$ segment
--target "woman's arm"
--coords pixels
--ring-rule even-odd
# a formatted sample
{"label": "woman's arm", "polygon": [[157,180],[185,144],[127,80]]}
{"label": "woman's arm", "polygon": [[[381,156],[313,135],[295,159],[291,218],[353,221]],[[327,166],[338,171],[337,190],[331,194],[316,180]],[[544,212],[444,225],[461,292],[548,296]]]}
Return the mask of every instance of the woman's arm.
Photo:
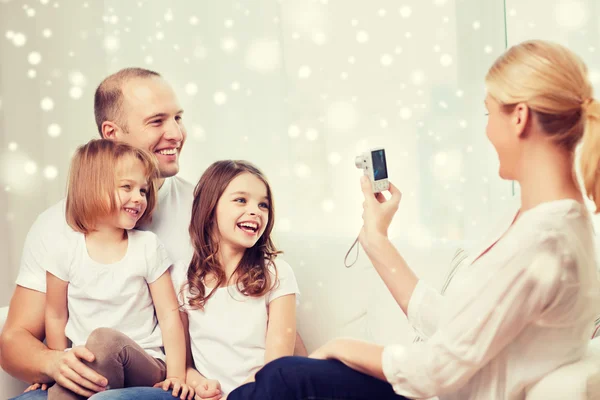
{"label": "woman's arm", "polygon": [[382,380],[386,380],[383,370],[382,363],[383,346],[349,338],[339,338],[329,342],[310,355],[310,358],[321,359],[336,359],[355,370]]}
{"label": "woman's arm", "polygon": [[46,298],[45,323],[47,347],[54,350],[65,350],[68,346],[68,340],[65,334],[65,329],[68,318],[68,311],[67,296],[68,282],[60,279],[48,271],[46,274],[46,283],[47,287]]}
{"label": "woman's arm", "polygon": [[167,270],[155,281],[149,284],[150,292],[155,306],[157,317],[161,330],[166,354],[167,374],[167,378],[176,378],[184,382],[186,377],[186,345],[184,332],[182,322],[180,318],[179,307],[169,271]]}

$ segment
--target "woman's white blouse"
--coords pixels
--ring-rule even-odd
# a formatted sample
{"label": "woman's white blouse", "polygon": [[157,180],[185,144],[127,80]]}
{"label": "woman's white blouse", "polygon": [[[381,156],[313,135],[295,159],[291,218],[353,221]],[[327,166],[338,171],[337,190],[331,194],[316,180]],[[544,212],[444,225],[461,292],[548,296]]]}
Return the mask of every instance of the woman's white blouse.
{"label": "woman's white blouse", "polygon": [[[515,214],[479,246],[468,262],[473,264],[461,269],[444,297],[421,281],[416,286],[408,308],[408,318],[419,334],[428,340],[408,346],[394,345],[385,348],[382,357],[383,371],[396,393],[411,398],[424,398],[439,396],[441,400],[503,400],[524,399],[527,389],[548,373],[562,365],[576,361],[583,355],[592,332],[594,318],[598,315],[599,292],[592,222],[584,205],[567,199],[542,204],[521,214],[511,227]],[[498,243],[482,256],[478,257],[499,238]]]}

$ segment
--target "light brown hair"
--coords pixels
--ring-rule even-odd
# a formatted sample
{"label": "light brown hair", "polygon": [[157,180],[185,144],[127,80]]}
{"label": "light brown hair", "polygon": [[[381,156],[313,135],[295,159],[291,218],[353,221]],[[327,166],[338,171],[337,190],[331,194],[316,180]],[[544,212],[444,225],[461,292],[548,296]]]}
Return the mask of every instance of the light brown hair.
{"label": "light brown hair", "polygon": [[[239,175],[243,173],[250,173],[258,178],[265,184],[267,191],[269,218],[265,230],[254,246],[245,250],[243,257],[233,273],[237,289],[244,295],[254,297],[262,296],[272,288],[274,284],[268,267],[274,266],[274,260],[279,252],[275,247],[270,237],[275,221],[273,198],[270,186],[266,178],[261,171],[248,161],[232,160],[216,161],[204,172],[195,188],[191,220],[189,231],[194,252],[187,274],[187,284],[190,290],[189,305],[194,308],[203,309],[208,300],[225,281],[226,277],[218,259],[219,247],[218,238],[215,238],[214,231],[216,224],[216,217],[215,213],[218,202],[230,182]],[[207,294],[204,284],[204,280],[208,275],[216,277],[216,286]],[[277,279],[277,272],[275,268],[275,282]]]}
{"label": "light brown hair", "polygon": [[505,112],[512,112],[517,104],[525,103],[544,131],[553,141],[567,150],[574,152],[579,142],[583,140],[581,151],[580,165],[585,193],[596,204],[596,213],[600,212],[600,183],[599,174],[600,152],[600,103],[593,98],[593,87],[589,80],[587,67],[577,55],[564,46],[547,41],[533,40],[512,47],[496,60],[486,76],[486,87],[489,95],[501,104]]}
{"label": "light brown hair", "polygon": [[144,213],[137,222],[138,226],[147,223],[151,220],[156,201],[156,181],[159,176],[157,160],[151,153],[124,143],[105,139],[95,139],[78,148],[72,159],[69,174],[66,204],[66,218],[68,223],[74,230],[87,234],[93,231],[99,218],[106,217],[117,211],[116,191],[117,187],[117,175],[120,162],[128,156],[143,162],[148,188],[146,195],[147,207]]}
{"label": "light brown hair", "polygon": [[139,78],[145,78],[162,77],[158,73],[147,69],[139,68],[125,68],[109,76],[102,81],[96,90],[94,98],[94,107],[95,119],[98,131],[102,138],[102,124],[106,121],[112,121],[120,125],[122,129],[127,130],[126,121],[123,116],[122,110],[123,106],[123,93],[122,88],[125,83],[131,80]]}

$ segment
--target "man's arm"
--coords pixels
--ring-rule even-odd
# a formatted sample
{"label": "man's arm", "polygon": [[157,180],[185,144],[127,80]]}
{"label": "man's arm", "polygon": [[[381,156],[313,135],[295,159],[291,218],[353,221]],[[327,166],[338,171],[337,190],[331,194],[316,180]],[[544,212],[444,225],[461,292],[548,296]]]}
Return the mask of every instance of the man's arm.
{"label": "man's arm", "polygon": [[11,300],[8,317],[0,338],[1,365],[4,370],[17,378],[30,383],[47,383],[55,381],[78,394],[88,397],[99,391],[104,390],[107,380],[82,363],[80,359],[92,362],[95,356],[83,347],[77,347],[68,352],[50,350],[42,342],[44,334],[45,294],[37,291],[17,286]]}

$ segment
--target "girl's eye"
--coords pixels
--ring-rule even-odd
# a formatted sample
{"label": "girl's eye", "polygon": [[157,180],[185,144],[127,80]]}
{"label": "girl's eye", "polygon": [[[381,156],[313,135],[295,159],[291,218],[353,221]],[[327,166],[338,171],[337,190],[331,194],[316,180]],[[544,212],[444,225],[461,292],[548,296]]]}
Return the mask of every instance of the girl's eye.
{"label": "girl's eye", "polygon": [[141,189],[140,192],[145,198],[147,195],[147,190],[145,189]]}
{"label": "girl's eye", "polygon": [[243,198],[238,198],[234,200],[235,202],[244,203],[247,201]]}
{"label": "girl's eye", "polygon": [[125,185],[120,186],[125,189],[130,190],[131,188],[131,186],[127,184]]}
{"label": "girl's eye", "polygon": [[269,209],[269,205],[268,204],[263,202],[264,203],[260,203],[259,206],[260,207],[264,209],[268,209],[267,210]]}

